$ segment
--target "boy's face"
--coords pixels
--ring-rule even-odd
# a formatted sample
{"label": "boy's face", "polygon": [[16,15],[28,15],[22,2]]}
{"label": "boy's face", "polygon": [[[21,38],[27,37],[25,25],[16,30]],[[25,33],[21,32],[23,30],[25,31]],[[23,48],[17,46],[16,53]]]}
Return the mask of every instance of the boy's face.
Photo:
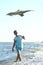
{"label": "boy's face", "polygon": [[13,34],[17,35],[17,31]]}

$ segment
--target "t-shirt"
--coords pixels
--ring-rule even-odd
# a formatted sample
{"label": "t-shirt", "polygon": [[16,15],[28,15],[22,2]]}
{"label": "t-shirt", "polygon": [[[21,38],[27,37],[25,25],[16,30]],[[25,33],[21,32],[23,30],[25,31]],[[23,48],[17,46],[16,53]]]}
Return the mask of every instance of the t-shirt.
{"label": "t-shirt", "polygon": [[16,49],[20,49],[20,51],[23,47],[22,41],[22,37],[23,36],[19,35],[13,39],[17,42],[16,43],[15,45]]}

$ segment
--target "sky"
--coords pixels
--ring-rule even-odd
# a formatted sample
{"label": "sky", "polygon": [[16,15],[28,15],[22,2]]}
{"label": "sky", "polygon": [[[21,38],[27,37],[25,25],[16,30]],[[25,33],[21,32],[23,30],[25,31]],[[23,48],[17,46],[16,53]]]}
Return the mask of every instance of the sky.
{"label": "sky", "polygon": [[[18,34],[26,36],[25,37],[25,41],[34,42],[38,42],[36,41],[40,42],[43,41],[43,0],[0,0],[0,42],[12,42],[15,36],[14,37],[13,31],[16,30],[18,31]],[[12,16],[5,15],[10,12],[14,12],[18,10],[18,9],[21,10],[35,10],[30,12],[25,13],[23,17],[22,17],[18,15],[14,16],[16,15]]]}

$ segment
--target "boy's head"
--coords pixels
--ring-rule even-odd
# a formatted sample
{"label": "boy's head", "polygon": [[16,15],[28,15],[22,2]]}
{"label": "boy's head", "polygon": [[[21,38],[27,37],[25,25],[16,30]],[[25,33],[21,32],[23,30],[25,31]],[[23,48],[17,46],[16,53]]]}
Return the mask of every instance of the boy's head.
{"label": "boy's head", "polygon": [[14,29],[14,34],[17,35],[17,31],[15,30]]}

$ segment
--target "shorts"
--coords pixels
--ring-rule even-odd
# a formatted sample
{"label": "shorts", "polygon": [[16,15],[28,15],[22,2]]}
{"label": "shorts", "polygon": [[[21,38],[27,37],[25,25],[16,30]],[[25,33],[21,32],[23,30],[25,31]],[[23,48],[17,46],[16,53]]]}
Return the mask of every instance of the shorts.
{"label": "shorts", "polygon": [[21,48],[16,48],[17,54],[21,54]]}

